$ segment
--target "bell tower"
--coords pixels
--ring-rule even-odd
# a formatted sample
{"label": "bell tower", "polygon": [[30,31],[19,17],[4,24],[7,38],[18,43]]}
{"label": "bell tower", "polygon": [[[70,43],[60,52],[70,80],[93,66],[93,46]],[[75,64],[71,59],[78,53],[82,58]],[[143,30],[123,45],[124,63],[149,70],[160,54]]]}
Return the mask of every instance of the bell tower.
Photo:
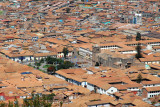
{"label": "bell tower", "polygon": [[98,61],[97,56],[98,53],[101,53],[101,51],[100,47],[96,44],[95,46],[92,46],[92,64],[94,67],[97,61]]}

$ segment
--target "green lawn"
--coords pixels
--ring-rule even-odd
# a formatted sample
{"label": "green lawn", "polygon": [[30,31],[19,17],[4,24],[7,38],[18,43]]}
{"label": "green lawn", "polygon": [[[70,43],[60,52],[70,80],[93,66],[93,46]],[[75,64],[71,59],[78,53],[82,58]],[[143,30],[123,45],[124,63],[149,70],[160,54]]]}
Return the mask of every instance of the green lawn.
{"label": "green lawn", "polygon": [[47,68],[51,66],[52,65],[44,65],[43,68]]}

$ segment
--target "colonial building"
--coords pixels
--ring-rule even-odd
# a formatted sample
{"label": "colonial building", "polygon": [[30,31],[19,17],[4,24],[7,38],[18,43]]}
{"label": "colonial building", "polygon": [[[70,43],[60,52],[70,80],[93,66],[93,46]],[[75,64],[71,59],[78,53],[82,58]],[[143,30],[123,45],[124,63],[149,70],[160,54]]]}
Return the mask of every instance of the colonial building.
{"label": "colonial building", "polygon": [[94,46],[92,52],[93,50],[93,58],[92,56],[93,65],[97,64],[96,63],[96,62],[103,66],[107,66],[117,68],[127,68],[131,66],[134,62],[134,58],[135,60],[134,56],[120,54],[117,52],[113,50],[109,51],[110,50],[101,50],[99,46]]}
{"label": "colonial building", "polygon": [[160,87],[146,87],[148,88],[143,88],[142,91],[142,97],[147,98],[152,98],[152,97],[160,95]]}

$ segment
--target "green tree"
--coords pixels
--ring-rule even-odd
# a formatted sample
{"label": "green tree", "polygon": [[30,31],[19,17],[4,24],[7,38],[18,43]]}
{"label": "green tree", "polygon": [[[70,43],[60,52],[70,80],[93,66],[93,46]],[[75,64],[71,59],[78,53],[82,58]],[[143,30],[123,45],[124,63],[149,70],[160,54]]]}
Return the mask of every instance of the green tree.
{"label": "green tree", "polygon": [[63,60],[59,58],[55,58],[48,56],[45,60],[47,64],[54,64],[52,63],[57,64],[61,64],[65,62]]}
{"label": "green tree", "polygon": [[139,43],[138,44],[136,48],[137,54],[135,56],[137,59],[142,58],[141,49],[141,47]]}
{"label": "green tree", "polygon": [[61,59],[56,59],[56,63],[59,64],[63,64],[65,62]]}
{"label": "green tree", "polygon": [[42,58],[40,61],[40,63],[44,63],[44,59]]}
{"label": "green tree", "polygon": [[69,69],[69,68],[74,66],[74,63],[72,63],[69,61],[65,61],[64,63],[60,64],[57,66],[58,70],[61,69]]}
{"label": "green tree", "polygon": [[16,97],[15,96],[14,107],[19,107],[19,103]]}
{"label": "green tree", "polygon": [[48,98],[47,100],[47,95],[41,95],[43,96],[35,95],[33,93],[32,98],[28,99],[26,98],[25,100],[24,98],[23,107],[51,107],[52,103],[53,102],[49,102]]}
{"label": "green tree", "polygon": [[49,56],[46,58],[46,63],[49,64],[53,64],[53,58]]}
{"label": "green tree", "polygon": [[56,70],[54,66],[51,66],[47,68],[47,73],[50,74],[54,74]]}
{"label": "green tree", "polygon": [[30,62],[29,64],[27,65],[31,67],[32,66]]}
{"label": "green tree", "polygon": [[[7,105],[6,103],[2,102],[0,103],[0,107],[6,107]],[[8,106],[8,107],[9,107],[10,106]],[[13,107],[13,106],[12,105],[12,107]]]}
{"label": "green tree", "polygon": [[46,99],[50,102],[53,102],[53,98],[55,95],[53,92],[52,94],[46,95]]}
{"label": "green tree", "polygon": [[142,79],[143,79],[141,74],[140,73],[137,77],[136,81],[138,82],[136,83],[141,83]]}
{"label": "green tree", "polygon": [[39,66],[37,67],[41,66],[41,63],[40,62],[35,62],[34,65]]}
{"label": "green tree", "polygon": [[24,99],[23,102],[23,106],[25,107],[29,107],[30,104],[29,103],[27,99]]}
{"label": "green tree", "polygon": [[64,47],[62,52],[64,53],[64,57],[65,59],[69,51],[67,50],[69,49]]}
{"label": "green tree", "polygon": [[141,40],[141,35],[138,31],[137,33],[136,40],[137,41]]}
{"label": "green tree", "polygon": [[79,55],[80,55],[78,50],[77,53]]}
{"label": "green tree", "polygon": [[60,103],[60,107],[62,107],[63,104],[62,100]]}
{"label": "green tree", "polygon": [[151,102],[152,105],[155,105],[156,103],[155,99],[154,101]]}
{"label": "green tree", "polygon": [[98,62],[96,62],[95,66],[100,66]]}
{"label": "green tree", "polygon": [[64,64],[64,69],[67,69],[74,66],[74,64],[69,61],[65,61]]}
{"label": "green tree", "polygon": [[70,8],[66,8],[66,13],[70,13],[71,8],[70,10]]}

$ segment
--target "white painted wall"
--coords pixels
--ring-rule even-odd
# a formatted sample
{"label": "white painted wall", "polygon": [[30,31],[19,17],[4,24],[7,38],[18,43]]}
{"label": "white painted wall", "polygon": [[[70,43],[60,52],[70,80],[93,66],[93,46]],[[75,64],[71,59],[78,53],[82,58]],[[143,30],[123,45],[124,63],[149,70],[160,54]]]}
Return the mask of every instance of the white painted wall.
{"label": "white painted wall", "polygon": [[143,87],[146,87],[144,88],[149,87],[155,87],[160,86],[160,84],[149,84],[147,85],[143,85]]}
{"label": "white painted wall", "polygon": [[74,97],[73,96],[69,96],[69,98],[71,101]]}
{"label": "white painted wall", "polygon": [[87,89],[90,89],[88,90],[93,91],[94,90],[94,86],[90,85],[92,84],[87,84]]}
{"label": "white painted wall", "polygon": [[87,106],[90,107],[110,107],[110,104],[99,104],[100,105]]}
{"label": "white painted wall", "polygon": [[101,48],[101,50],[112,49],[117,49],[121,47],[119,47],[115,45],[116,46],[101,46],[100,50]]}
{"label": "white painted wall", "polygon": [[85,85],[87,85],[89,84],[85,81],[84,80],[81,84],[83,88]]}
{"label": "white painted wall", "polygon": [[[58,53],[57,56],[57,58],[63,58],[64,57],[64,53]],[[69,52],[67,56],[67,57],[71,57],[72,56],[72,52]]]}
{"label": "white painted wall", "polygon": [[30,61],[30,56],[26,56],[24,60],[23,58],[23,61]]}
{"label": "white painted wall", "polygon": [[92,52],[87,48],[88,49],[82,48],[80,46],[79,51],[79,53],[80,55],[85,57],[86,58],[92,58]]}
{"label": "white painted wall", "polygon": [[72,56],[72,52],[69,52],[67,56],[69,57]]}
{"label": "white painted wall", "polygon": [[137,91],[141,90],[137,87],[131,87],[133,88],[129,88],[126,90],[131,91]]}
{"label": "white painted wall", "polygon": [[160,62],[160,61],[151,61],[149,62],[147,61],[143,63],[148,64],[159,64]]}
{"label": "white painted wall", "polygon": [[97,92],[101,94],[106,94],[106,90],[102,89],[103,88],[99,88],[98,87]]}
{"label": "white painted wall", "polygon": [[57,58],[61,58],[64,57],[64,53],[58,53],[57,56]]}
{"label": "white painted wall", "polygon": [[20,96],[20,98],[24,99],[28,97],[26,96]]}
{"label": "white painted wall", "polygon": [[121,54],[134,54],[138,52],[136,51],[125,51],[121,52]]}
{"label": "white painted wall", "polygon": [[19,58],[11,58],[12,60],[17,62],[20,61]]}
{"label": "white painted wall", "polygon": [[110,87],[106,92],[106,93],[108,96],[110,92],[111,94],[119,91],[118,90],[118,89],[114,87]]}
{"label": "white painted wall", "polygon": [[[32,55],[30,59],[30,56],[24,56],[26,57],[22,60],[25,61],[32,61],[30,60],[34,61],[34,57]],[[21,62],[21,60],[17,57],[11,57],[10,59],[17,62]],[[37,57],[37,59],[38,59],[38,58]]]}
{"label": "white painted wall", "polygon": [[66,80],[66,78],[58,74],[55,74],[55,76],[61,79]]}
{"label": "white painted wall", "polygon": [[150,45],[155,46],[159,46],[160,44],[160,42],[154,42],[152,43],[147,43]]}
{"label": "white painted wall", "polygon": [[88,70],[87,69],[87,74],[93,74],[93,72]]}
{"label": "white painted wall", "polygon": [[149,98],[153,97],[157,95],[160,95],[160,91],[158,91],[154,93],[149,93],[147,94],[147,98]]}

